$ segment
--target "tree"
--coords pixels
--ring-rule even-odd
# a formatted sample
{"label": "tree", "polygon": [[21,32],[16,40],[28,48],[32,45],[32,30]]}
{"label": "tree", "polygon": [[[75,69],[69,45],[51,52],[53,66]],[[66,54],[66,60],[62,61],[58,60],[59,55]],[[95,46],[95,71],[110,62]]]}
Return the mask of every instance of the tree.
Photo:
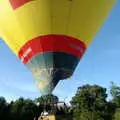
{"label": "tree", "polygon": [[113,98],[113,100],[112,101],[117,105],[115,106],[120,107],[120,87],[118,86],[113,82],[111,82],[110,92]]}
{"label": "tree", "polygon": [[7,120],[8,110],[8,105],[4,97],[0,97],[0,120]]}
{"label": "tree", "polygon": [[28,99],[24,100],[26,99],[20,98],[19,99],[12,103],[11,108],[11,115],[13,120],[33,120],[36,115],[37,109],[36,103],[35,105],[34,102],[32,100]]}
{"label": "tree", "polygon": [[112,96],[113,100],[112,98],[112,103],[116,104],[115,105],[115,111],[113,117],[114,120],[119,120],[120,118],[120,86],[117,85],[113,82],[111,82],[110,92]]}
{"label": "tree", "polygon": [[116,109],[116,104],[111,101],[108,101],[106,106],[105,119],[106,120],[113,120]]}
{"label": "tree", "polygon": [[120,109],[118,108],[117,108],[115,113],[113,117],[113,120],[120,120]]}
{"label": "tree", "polygon": [[107,96],[106,92],[106,88],[101,87],[97,85],[85,85],[83,86],[78,88],[76,95],[72,98],[71,104],[74,112],[74,116],[75,116],[77,120],[103,120],[105,116],[106,106],[107,102],[106,100]]}

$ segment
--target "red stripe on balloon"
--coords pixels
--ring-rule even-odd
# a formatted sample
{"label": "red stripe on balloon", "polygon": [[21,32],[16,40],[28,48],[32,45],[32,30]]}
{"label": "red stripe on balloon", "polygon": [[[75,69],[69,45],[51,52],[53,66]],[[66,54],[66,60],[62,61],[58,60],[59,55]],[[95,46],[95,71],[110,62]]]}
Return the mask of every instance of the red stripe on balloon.
{"label": "red stripe on balloon", "polygon": [[26,3],[32,1],[30,0],[9,0],[13,8],[14,9],[18,8],[23,5],[26,4]]}
{"label": "red stripe on balloon", "polygon": [[19,53],[19,58],[24,62],[22,63],[27,63],[27,62],[32,59],[31,58],[38,54],[45,52],[63,52],[74,55],[79,58],[83,55],[86,49],[86,44],[81,41],[75,38],[64,35],[44,35],[46,36],[41,36],[31,40],[24,45],[20,50]]}

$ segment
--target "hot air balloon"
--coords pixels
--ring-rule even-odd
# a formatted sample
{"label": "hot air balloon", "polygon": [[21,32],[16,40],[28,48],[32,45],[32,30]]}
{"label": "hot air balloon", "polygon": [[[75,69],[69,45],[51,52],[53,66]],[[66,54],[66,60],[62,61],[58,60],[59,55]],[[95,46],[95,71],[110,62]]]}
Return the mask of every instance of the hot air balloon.
{"label": "hot air balloon", "polygon": [[20,59],[28,69],[32,72],[37,85],[43,95],[51,94],[57,84],[61,80],[71,77],[73,74],[77,65],[94,37],[107,17],[110,11],[115,3],[115,0],[0,0],[0,35],[5,42],[11,49]]}

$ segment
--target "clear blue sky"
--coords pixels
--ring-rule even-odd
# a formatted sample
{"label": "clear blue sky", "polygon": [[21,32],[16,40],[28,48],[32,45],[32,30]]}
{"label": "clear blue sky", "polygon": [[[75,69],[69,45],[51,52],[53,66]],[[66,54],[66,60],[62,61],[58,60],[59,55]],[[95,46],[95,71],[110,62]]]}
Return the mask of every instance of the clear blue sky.
{"label": "clear blue sky", "polygon": [[[63,99],[69,100],[75,93],[78,87],[84,84],[96,84],[100,85],[109,89],[110,85],[110,81],[114,81],[115,83],[120,85],[120,1],[118,1],[117,5],[116,5],[112,11],[112,12],[107,20],[97,35],[88,49],[86,53],[80,62],[73,76],[69,79],[64,81],[60,81],[60,82],[55,89],[53,93],[58,96],[59,96],[61,100],[65,100]],[[41,95],[39,91],[36,87],[34,83],[32,75],[29,71],[21,62],[11,51],[5,44],[1,39],[0,42],[0,96],[4,96],[8,101],[17,99],[21,96],[26,98],[30,98],[35,99],[33,98],[38,97]]]}

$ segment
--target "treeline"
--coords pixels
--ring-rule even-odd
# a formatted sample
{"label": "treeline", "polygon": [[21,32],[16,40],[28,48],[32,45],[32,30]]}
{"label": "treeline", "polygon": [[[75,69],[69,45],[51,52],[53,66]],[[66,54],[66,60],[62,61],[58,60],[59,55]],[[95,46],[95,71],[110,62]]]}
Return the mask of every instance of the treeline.
{"label": "treeline", "polygon": [[[108,95],[107,90],[107,89],[102,87],[98,85],[84,85],[78,88],[76,94],[75,94],[70,102],[71,104],[72,105],[68,107],[67,114],[73,116],[73,119],[76,120],[120,120],[120,86],[115,85],[113,82],[111,83],[110,92],[112,98],[111,100],[107,100]],[[40,97],[34,100],[27,99],[21,98],[15,101],[12,101],[9,103],[8,104],[4,97],[0,97],[0,120],[33,120],[35,116],[36,117],[39,117],[44,108],[44,105],[42,105],[46,102],[58,102],[59,100],[57,96],[51,95],[46,96]],[[62,112],[60,113],[65,113],[65,110],[67,110],[63,108],[61,112],[60,109],[56,109],[59,111],[56,113]],[[49,105],[48,108],[45,109],[49,109]]]}
{"label": "treeline", "polygon": [[[54,107],[48,104],[51,103],[57,103],[59,100],[57,96],[53,95],[48,95],[46,96],[42,96],[38,98],[34,99],[36,100],[26,99],[22,98],[22,97],[15,101],[12,101],[9,103],[8,104],[4,97],[0,97],[0,120],[9,120],[7,119],[12,120],[34,120],[35,117],[36,119],[37,120],[38,120],[39,117],[43,111],[44,110],[51,112],[52,112],[52,107]],[[68,115],[68,113],[65,106],[61,107],[56,107],[56,114],[61,115],[63,115],[67,113]]]}
{"label": "treeline", "polygon": [[85,85],[81,87],[79,87],[75,95],[72,99],[71,102],[71,106],[73,111],[73,115],[75,120],[120,120],[120,87],[116,85],[113,83],[111,83],[110,92],[112,99],[108,101],[107,100],[108,95],[107,93],[107,89],[102,87],[98,85]]}
{"label": "treeline", "polygon": [[19,98],[19,99],[13,102],[13,101],[9,103],[7,103],[4,97],[0,97],[0,120],[9,120],[7,119],[12,120],[33,120],[35,116],[39,116],[40,112],[42,112],[43,108],[41,106],[37,106],[32,100],[28,99]]}

